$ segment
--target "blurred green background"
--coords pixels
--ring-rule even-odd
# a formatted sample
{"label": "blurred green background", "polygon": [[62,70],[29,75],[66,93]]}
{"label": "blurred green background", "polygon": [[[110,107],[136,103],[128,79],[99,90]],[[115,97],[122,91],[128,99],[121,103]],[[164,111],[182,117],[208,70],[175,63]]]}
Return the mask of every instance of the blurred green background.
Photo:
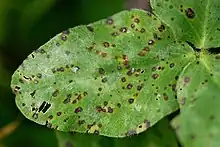
{"label": "blurred green background", "polygon": [[[82,24],[86,24],[106,17],[125,9],[125,0],[0,0],[0,78],[1,76],[0,85],[0,147],[22,147],[26,146],[33,147],[44,147],[48,146],[57,147],[57,143],[55,133],[49,129],[34,123],[22,117],[15,104],[15,96],[11,93],[10,84],[11,76],[16,69],[29,54],[40,46],[47,42],[47,41],[58,33],[71,27]],[[9,135],[1,137],[4,127],[10,123],[16,121],[18,118],[22,120],[20,126]],[[11,129],[14,125],[7,127],[5,129]]]}

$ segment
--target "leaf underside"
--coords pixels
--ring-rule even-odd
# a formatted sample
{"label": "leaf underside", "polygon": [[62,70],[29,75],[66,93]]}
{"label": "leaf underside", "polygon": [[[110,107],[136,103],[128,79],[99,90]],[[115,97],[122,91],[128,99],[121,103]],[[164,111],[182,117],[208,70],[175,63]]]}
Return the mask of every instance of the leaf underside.
{"label": "leaf underside", "polygon": [[16,96],[16,104],[23,114],[29,119],[39,124],[55,129],[66,132],[70,132],[74,131],[84,133],[93,133],[113,137],[122,137],[137,134],[145,130],[167,115],[179,108],[176,99],[177,98],[175,89],[178,76],[182,70],[194,57],[193,49],[183,42],[177,42],[175,37],[169,27],[156,18],[155,16],[145,11],[139,10],[131,10],[129,11],[123,11],[113,16],[86,26],[80,26],[63,31],[37,50],[30,54],[27,58],[15,72],[12,78],[11,86]]}

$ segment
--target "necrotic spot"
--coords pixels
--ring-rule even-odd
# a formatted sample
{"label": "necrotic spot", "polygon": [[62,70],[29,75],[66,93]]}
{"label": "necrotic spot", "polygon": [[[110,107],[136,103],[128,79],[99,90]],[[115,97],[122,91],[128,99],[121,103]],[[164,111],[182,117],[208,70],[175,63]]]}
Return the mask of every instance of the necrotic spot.
{"label": "necrotic spot", "polygon": [[153,40],[149,40],[148,43],[148,45],[153,45],[154,43],[154,41]]}
{"label": "necrotic spot", "polygon": [[94,133],[95,135],[99,135],[99,131],[97,130],[95,130]]}
{"label": "necrotic spot", "polygon": [[72,95],[70,94],[68,94],[66,98],[63,102],[65,104],[69,103]]}
{"label": "necrotic spot", "polygon": [[78,113],[83,111],[82,107],[78,107],[75,109],[75,113]]}
{"label": "necrotic spot", "polygon": [[94,28],[91,26],[87,26],[87,28],[90,32],[94,32]]}
{"label": "necrotic spot", "polygon": [[85,120],[79,120],[78,123],[80,125],[84,124],[85,122]]}
{"label": "necrotic spot", "polygon": [[38,78],[42,78],[42,74],[40,73],[38,73],[37,76]]}
{"label": "necrotic spot", "polygon": [[51,104],[47,103],[46,104],[42,111],[43,113],[47,113],[46,112],[51,106]]}
{"label": "necrotic spot", "polygon": [[159,76],[159,74],[153,74],[152,77],[153,79],[157,79]]}
{"label": "necrotic spot", "polygon": [[57,116],[61,116],[62,114],[62,112],[57,112]]}
{"label": "necrotic spot", "polygon": [[107,82],[107,78],[105,76],[102,80],[103,83]]}
{"label": "necrotic spot", "polygon": [[126,33],[127,32],[127,28],[126,27],[122,27],[121,29],[120,27],[120,32]]}
{"label": "necrotic spot", "polygon": [[52,96],[55,97],[59,94],[59,90],[57,89],[53,92]]}
{"label": "necrotic spot", "polygon": [[30,92],[31,97],[33,97],[33,99],[36,92],[36,90],[34,90],[31,94]]}
{"label": "necrotic spot", "polygon": [[38,111],[39,112],[45,107],[46,103],[45,101],[44,101],[39,108]]}
{"label": "necrotic spot", "polygon": [[135,99],[131,98],[129,99],[128,100],[129,104],[131,104],[135,101],[133,100]]}
{"label": "necrotic spot", "polygon": [[31,116],[35,119],[39,118],[38,117],[38,114],[36,113],[35,113]]}
{"label": "necrotic spot", "polygon": [[107,24],[112,25],[113,23],[113,19],[109,17],[106,21]]}
{"label": "necrotic spot", "polygon": [[189,77],[185,77],[184,80],[185,83],[187,83],[191,80],[190,79]]}
{"label": "necrotic spot", "polygon": [[134,130],[131,130],[127,132],[126,135],[127,136],[132,136],[137,134],[138,133]]}
{"label": "necrotic spot", "polygon": [[98,69],[99,74],[105,74],[105,70],[103,68],[99,68],[99,71]]}
{"label": "necrotic spot", "polygon": [[122,82],[126,82],[126,78],[124,77],[122,77],[121,80]]}
{"label": "necrotic spot", "polygon": [[75,73],[81,69],[77,66],[75,66],[72,70],[73,73]]}
{"label": "necrotic spot", "polygon": [[109,107],[108,108],[108,113],[113,113],[113,108]]}
{"label": "necrotic spot", "polygon": [[105,42],[103,43],[104,47],[108,48],[110,46],[108,42]]}
{"label": "necrotic spot", "polygon": [[185,10],[186,16],[191,19],[193,19],[195,17],[195,13],[192,8],[189,8]]}
{"label": "necrotic spot", "polygon": [[129,83],[127,86],[127,89],[131,89],[133,86],[133,85]]}
{"label": "necrotic spot", "polygon": [[170,64],[170,68],[172,68],[176,65],[173,63],[172,63]]}
{"label": "necrotic spot", "polygon": [[107,106],[108,104],[108,102],[106,101],[104,101],[104,106]]}

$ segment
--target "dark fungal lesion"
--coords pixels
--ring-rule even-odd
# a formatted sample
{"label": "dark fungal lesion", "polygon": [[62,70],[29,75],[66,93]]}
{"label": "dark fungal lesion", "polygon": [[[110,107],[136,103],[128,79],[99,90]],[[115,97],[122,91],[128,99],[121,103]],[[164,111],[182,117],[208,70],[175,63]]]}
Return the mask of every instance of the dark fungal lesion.
{"label": "dark fungal lesion", "polygon": [[59,90],[57,88],[52,94],[53,97],[55,97],[59,94]]}
{"label": "dark fungal lesion", "polygon": [[83,108],[82,107],[78,107],[75,109],[75,113],[79,113],[83,111]]}
{"label": "dark fungal lesion", "polygon": [[122,27],[118,30],[121,31],[119,32],[126,33],[128,29],[126,28],[128,27]]}
{"label": "dark fungal lesion", "polygon": [[185,11],[186,16],[191,19],[193,19],[195,17],[195,13],[193,9],[191,8],[187,8]]}
{"label": "dark fungal lesion", "polygon": [[128,101],[129,104],[133,104],[134,102],[134,98],[129,98]]}
{"label": "dark fungal lesion", "polygon": [[68,37],[69,33],[70,35],[70,30],[68,29],[64,31],[61,33],[61,40],[66,41]]}
{"label": "dark fungal lesion", "polygon": [[94,32],[94,28],[90,25],[87,25],[87,28],[90,32]]}
{"label": "dark fungal lesion", "polygon": [[106,24],[111,25],[115,22],[113,21],[112,17],[110,17],[106,19]]}

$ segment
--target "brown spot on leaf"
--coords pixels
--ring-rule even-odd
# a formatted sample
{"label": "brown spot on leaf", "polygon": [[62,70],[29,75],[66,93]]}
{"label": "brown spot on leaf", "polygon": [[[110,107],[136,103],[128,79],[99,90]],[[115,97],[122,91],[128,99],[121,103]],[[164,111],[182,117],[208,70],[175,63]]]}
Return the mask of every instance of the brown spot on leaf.
{"label": "brown spot on leaf", "polygon": [[104,47],[108,48],[110,45],[108,42],[105,42],[103,43]]}
{"label": "brown spot on leaf", "polygon": [[109,107],[108,108],[108,113],[113,113],[113,108]]}
{"label": "brown spot on leaf", "polygon": [[190,79],[189,77],[185,77],[184,80],[185,85],[186,84],[189,83]]}
{"label": "brown spot on leaf", "polygon": [[159,74],[153,74],[152,77],[153,79],[157,79],[159,76]]}
{"label": "brown spot on leaf", "polygon": [[103,68],[99,68],[98,72],[100,72],[98,73],[102,75],[105,74],[105,70]]}
{"label": "brown spot on leaf", "polygon": [[83,111],[82,107],[78,107],[75,109],[75,113],[78,113]]}
{"label": "brown spot on leaf", "polygon": [[57,112],[57,116],[61,116],[62,114],[62,112]]}
{"label": "brown spot on leaf", "polygon": [[192,8],[187,8],[185,11],[186,16],[191,19],[193,19],[195,17],[195,13]]}
{"label": "brown spot on leaf", "polygon": [[57,88],[52,94],[53,97],[55,97],[59,94],[59,90]]}
{"label": "brown spot on leaf", "polygon": [[215,57],[218,61],[220,59],[220,55],[216,55]]}
{"label": "brown spot on leaf", "polygon": [[125,33],[127,32],[127,28],[126,27],[122,27],[121,29],[120,27],[120,32]]}
{"label": "brown spot on leaf", "polygon": [[130,104],[134,103],[134,99],[133,98],[129,98],[128,100],[129,104]]}
{"label": "brown spot on leaf", "polygon": [[140,19],[136,18],[134,20],[135,23],[139,23],[140,21]]}
{"label": "brown spot on leaf", "polygon": [[87,28],[90,32],[94,32],[94,28],[92,26],[88,25]]}
{"label": "brown spot on leaf", "polygon": [[113,20],[110,16],[106,21],[107,24],[112,25],[114,21]]}
{"label": "brown spot on leaf", "polygon": [[130,82],[127,86],[127,89],[131,89],[133,86]]}
{"label": "brown spot on leaf", "polygon": [[80,125],[84,124],[85,122],[85,120],[79,120],[78,123]]}
{"label": "brown spot on leaf", "polygon": [[162,32],[165,30],[165,27],[162,23],[158,28],[159,31]]}
{"label": "brown spot on leaf", "polygon": [[153,45],[155,43],[154,40],[149,40],[148,43],[148,45]]}

